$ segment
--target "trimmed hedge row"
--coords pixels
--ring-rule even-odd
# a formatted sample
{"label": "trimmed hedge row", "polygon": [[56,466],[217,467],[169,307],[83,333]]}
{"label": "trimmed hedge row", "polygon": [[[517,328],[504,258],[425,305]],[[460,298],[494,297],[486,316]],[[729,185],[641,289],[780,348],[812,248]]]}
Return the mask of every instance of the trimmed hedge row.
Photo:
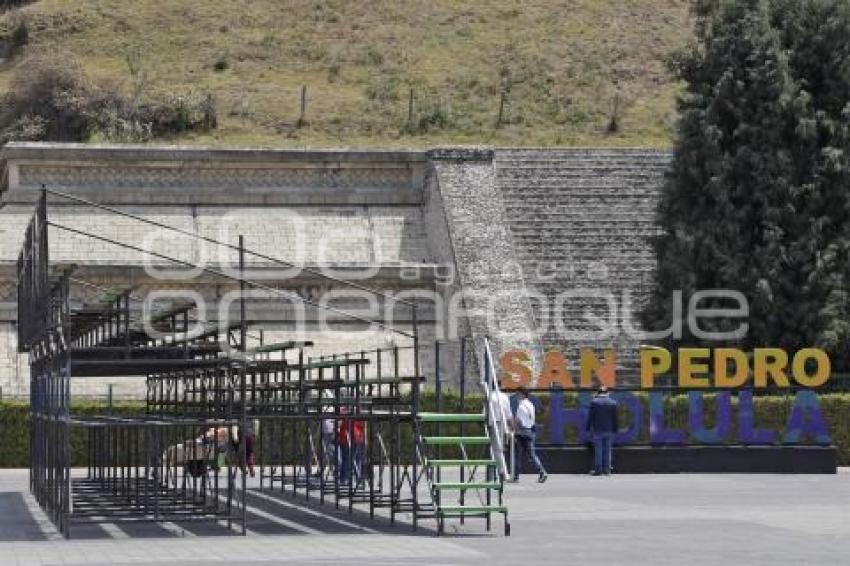
{"label": "trimmed hedge row", "polygon": [[[29,466],[29,450],[30,434],[29,407],[27,403],[16,401],[0,401],[0,468],[24,468]],[[101,402],[79,402],[73,404],[72,408],[74,415],[85,416],[101,414],[106,410],[106,405]],[[140,403],[122,402],[113,405],[112,412],[117,415],[127,415],[144,413],[144,404]],[[84,435],[78,431],[72,438],[72,446],[73,462],[74,466],[81,465],[85,447]]]}
{"label": "trimmed hedge row", "polygon": [[2,401],[0,405],[0,468],[17,468],[28,467],[30,430],[27,404],[16,402]]}
{"label": "trimmed hedge row", "polygon": [[[28,406],[23,402],[1,401],[0,406],[0,468],[19,468],[28,466],[29,452],[29,427]],[[818,396],[822,414],[828,426],[832,442],[839,450],[839,465],[850,465],[850,393],[827,393]],[[755,426],[775,430],[777,442],[781,441],[794,401],[794,395],[782,396],[759,396],[754,398]],[[665,427],[670,428],[687,429],[689,406],[687,395],[665,396]],[[447,412],[463,411],[470,412],[481,411],[482,399],[478,396],[467,396],[463,404],[455,393],[443,394],[440,410]],[[546,394],[538,395],[542,405],[542,412],[538,419],[541,424],[539,438],[540,442],[547,442],[549,435],[547,428],[550,396]],[[104,412],[105,406],[100,402],[82,402],[73,404],[73,413],[79,415],[91,415]],[[145,407],[138,403],[120,403],[113,406],[112,413],[118,415],[130,415],[142,413]],[[643,406],[643,424],[639,441],[647,442],[648,398],[647,393],[635,393]],[[713,427],[714,411],[713,394],[704,394],[705,427]],[[82,463],[84,442],[82,435],[78,434],[72,438],[75,465]],[[438,405],[432,392],[422,394],[422,410],[436,410]],[[564,393],[563,403],[566,408],[578,407],[577,393]],[[732,438],[736,438],[737,418],[737,399],[732,395]],[[568,427],[563,436],[568,443],[577,443],[577,432],[574,427]],[[453,425],[443,425],[442,435],[458,434]],[[628,421],[628,417],[622,408],[621,427]]]}

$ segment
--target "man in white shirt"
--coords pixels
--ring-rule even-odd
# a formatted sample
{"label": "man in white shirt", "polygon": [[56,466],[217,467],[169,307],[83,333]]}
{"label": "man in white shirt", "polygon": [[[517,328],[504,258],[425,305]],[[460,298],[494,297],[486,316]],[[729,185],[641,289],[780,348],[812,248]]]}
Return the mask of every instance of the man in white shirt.
{"label": "man in white shirt", "polygon": [[[547,478],[546,472],[537,454],[535,445],[536,427],[536,413],[534,405],[529,398],[528,389],[522,388],[517,391],[521,397],[514,420],[515,426],[515,438],[517,449],[524,453],[525,457],[534,467],[538,474],[538,483],[544,483]],[[514,480],[519,481],[520,472],[522,467],[523,457],[519,456],[514,471]]]}
{"label": "man in white shirt", "polygon": [[501,423],[504,423],[504,430],[509,431],[513,429],[513,414],[511,409],[510,398],[505,392],[500,391],[498,396],[494,397],[491,409],[494,413],[496,420]]}

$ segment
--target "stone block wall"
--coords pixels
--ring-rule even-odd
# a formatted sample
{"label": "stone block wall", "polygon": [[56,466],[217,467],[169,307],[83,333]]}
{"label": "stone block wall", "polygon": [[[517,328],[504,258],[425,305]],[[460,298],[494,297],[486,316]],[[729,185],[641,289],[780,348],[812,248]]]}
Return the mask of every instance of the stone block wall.
{"label": "stone block wall", "polygon": [[[250,249],[297,264],[331,268],[334,276],[370,273],[361,283],[386,291],[430,295],[420,313],[423,369],[430,381],[434,374],[433,339],[449,340],[440,359],[444,381],[458,383],[459,337],[490,337],[498,352],[519,347],[532,352],[536,371],[544,349],[557,345],[574,361],[578,347],[617,347],[621,367],[631,367],[638,340],[623,329],[638,322],[624,312],[630,301],[633,313],[644,298],[656,264],[649,241],[656,231],[653,217],[670,152],[638,149],[581,150],[577,149],[440,149],[429,152],[256,151],[80,146],[72,144],[9,144],[0,155],[5,169],[0,216],[0,386],[6,392],[26,393],[26,362],[14,352],[14,263],[41,183],[200,235],[234,243],[241,233]],[[195,263],[236,263],[236,253],[80,205],[54,203],[50,207],[52,221]],[[146,290],[140,253],[51,229],[51,259],[81,265],[81,275],[113,288],[132,284]],[[367,334],[338,321],[339,333],[312,332],[316,354],[384,347],[396,342],[385,332]],[[281,284],[307,298],[329,286],[303,276]],[[191,284],[205,296],[220,296],[228,285],[202,278]],[[110,379],[80,381],[75,392],[102,395]],[[474,384],[478,351],[467,350],[466,377]],[[614,330],[602,336],[593,317],[614,320]],[[141,382],[128,382],[115,395],[141,391]],[[269,315],[270,334],[291,335]],[[270,265],[249,260],[249,267],[266,269]],[[454,304],[463,306],[463,317],[451,311]],[[409,312],[399,317],[408,325]]]}
{"label": "stone block wall", "polygon": [[[354,207],[335,206],[299,207],[191,207],[179,205],[174,207],[132,205],[120,207],[123,211],[195,234],[236,245],[239,234],[244,235],[246,247],[257,252],[301,265],[375,266],[430,263],[426,231],[420,207],[363,205]],[[237,263],[237,251],[126,218],[78,206],[52,205],[49,218],[55,223],[192,263],[202,260],[209,264]],[[50,227],[51,259],[55,261],[110,265],[139,265],[148,257],[154,264],[162,264],[164,260],[106,242]],[[0,261],[11,262],[17,259],[26,226],[34,208],[26,204],[9,204],[0,213]],[[248,257],[250,263],[269,263],[264,260]]]}
{"label": "stone block wall", "polygon": [[[235,244],[241,233],[248,249],[298,265],[322,269],[330,276],[350,279],[382,291],[399,292],[433,288],[433,265],[423,213],[425,156],[422,152],[356,151],[195,150],[186,148],[14,143],[3,147],[0,223],[0,361],[0,387],[21,394],[28,390],[28,378],[21,373],[27,362],[14,352],[14,265],[41,186],[95,202],[196,235]],[[149,290],[180,289],[196,291],[212,302],[233,287],[233,281],[207,274],[189,281],[156,281],[142,269],[146,259],[155,267],[169,266],[167,261],[109,243],[114,240],[181,260],[218,269],[223,264],[237,264],[236,251],[49,194],[50,221],[100,237],[92,238],[50,227],[50,259],[56,264],[76,264],[75,277],[109,289],[134,288],[134,296],[144,297]],[[382,331],[369,333],[349,321],[333,319],[331,332],[324,332],[315,325],[316,310],[306,307],[307,328],[300,338],[316,342],[312,355],[384,347],[402,341]],[[310,300],[335,286],[314,275],[293,272],[250,254],[246,264],[254,271],[250,276]],[[109,383],[116,383],[117,397],[143,393],[142,379],[122,378],[83,378],[74,382],[74,394],[103,395]],[[250,320],[262,320],[270,335],[293,338],[293,332],[281,323],[287,314],[257,301],[248,310]],[[96,303],[105,293],[76,284],[72,290],[75,300]],[[420,311],[423,341],[433,340],[433,310],[426,307]],[[410,313],[399,312],[399,326],[409,329]],[[409,359],[403,369],[412,375]],[[207,313],[215,321],[217,312]]]}
{"label": "stone block wall", "polygon": [[18,355],[17,348],[17,336],[14,324],[0,321],[0,388],[4,398],[13,397],[20,397],[28,395],[29,387],[29,375],[27,357]]}

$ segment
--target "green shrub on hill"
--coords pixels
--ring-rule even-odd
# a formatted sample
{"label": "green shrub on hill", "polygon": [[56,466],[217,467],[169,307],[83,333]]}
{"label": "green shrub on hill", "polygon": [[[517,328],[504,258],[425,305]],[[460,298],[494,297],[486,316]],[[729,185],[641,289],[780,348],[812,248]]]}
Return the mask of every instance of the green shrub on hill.
{"label": "green shrub on hill", "polygon": [[211,95],[191,93],[184,95],[170,94],[151,101],[132,100],[108,85],[95,83],[86,76],[77,62],[57,53],[29,57],[12,77],[6,94],[0,100],[0,143],[13,140],[39,141],[43,140],[77,142],[89,141],[144,142],[156,137],[167,137],[191,131],[208,131],[217,127],[217,113],[215,103]]}
{"label": "green shrub on hill", "polygon": [[10,10],[36,1],[37,0],[0,0],[0,11],[6,10]]}

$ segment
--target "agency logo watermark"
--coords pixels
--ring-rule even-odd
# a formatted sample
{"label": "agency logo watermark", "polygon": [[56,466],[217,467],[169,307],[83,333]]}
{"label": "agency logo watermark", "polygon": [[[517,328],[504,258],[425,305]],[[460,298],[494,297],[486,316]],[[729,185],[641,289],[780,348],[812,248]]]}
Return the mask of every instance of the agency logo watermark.
{"label": "agency logo watermark", "polygon": [[[643,341],[681,338],[686,334],[705,341],[735,341],[748,334],[749,305],[744,294],[732,289],[700,290],[686,297],[678,290],[671,295],[669,327],[647,330],[638,323],[631,290],[612,291],[605,286],[611,271],[601,261],[584,264],[541,262],[535,274],[541,283],[551,282],[557,276],[573,282],[556,293],[544,292],[533,286],[491,285],[482,290],[462,285],[454,264],[430,268],[404,262],[400,249],[398,225],[378,227],[354,215],[344,230],[322,230],[314,215],[295,209],[275,209],[273,222],[257,223],[257,209],[232,209],[212,218],[199,219],[192,230],[152,228],[141,233],[141,248],[157,252],[141,256],[141,264],[150,280],[165,282],[145,303],[146,320],[158,305],[188,300],[197,305],[198,312],[215,316],[217,324],[227,328],[239,311],[233,305],[244,298],[255,310],[260,302],[267,313],[279,313],[298,327],[294,330],[301,334],[305,324],[323,334],[341,331],[340,318],[358,322],[357,332],[371,333],[410,327],[413,316],[411,305],[416,305],[418,319],[433,327],[436,340],[455,340],[468,333],[467,320],[479,321],[495,337],[522,334],[529,340],[597,341],[623,337]],[[178,287],[212,279],[224,294],[215,297],[216,309],[204,304],[205,297]],[[515,282],[523,280],[509,274],[523,271],[523,266],[506,264],[496,279]],[[387,288],[380,271],[395,264],[394,278],[404,289]],[[249,233],[244,248],[237,248],[238,234]],[[145,328],[155,337],[160,334],[154,324]],[[720,331],[714,322],[721,319],[728,321]],[[370,282],[381,286],[378,293],[368,288]],[[314,288],[305,293],[305,281],[311,281]],[[203,332],[202,328],[193,328],[186,336]],[[267,244],[286,242],[285,249]]]}

